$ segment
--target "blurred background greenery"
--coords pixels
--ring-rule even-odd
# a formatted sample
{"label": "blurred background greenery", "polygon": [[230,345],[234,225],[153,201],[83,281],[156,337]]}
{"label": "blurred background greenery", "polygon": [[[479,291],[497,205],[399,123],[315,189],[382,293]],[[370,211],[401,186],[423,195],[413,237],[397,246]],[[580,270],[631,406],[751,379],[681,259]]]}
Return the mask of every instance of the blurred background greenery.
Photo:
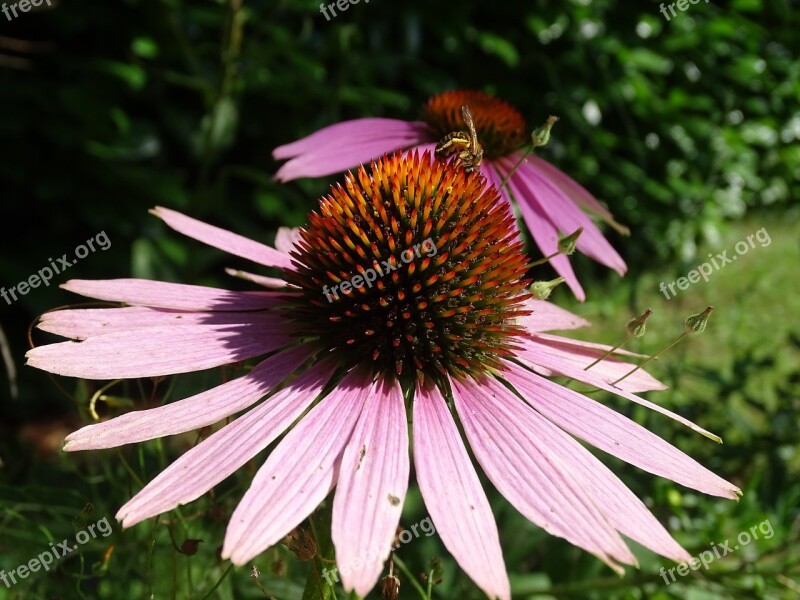
{"label": "blurred background greenery", "polygon": [[[666,587],[658,571],[672,564],[637,547],[641,568],[618,578],[594,558],[530,525],[491,489],[515,598],[788,598],[800,596],[800,431],[799,207],[800,155],[800,5],[788,0],[742,0],[693,4],[667,22],[656,3],[611,0],[362,2],[327,22],[316,0],[124,0],[103,3],[74,0],[0,19],[0,106],[2,222],[0,285],[10,287],[103,230],[112,247],[90,254],[44,288],[37,288],[10,305],[0,299],[0,319],[11,361],[0,384],[0,569],[14,569],[81,526],[108,517],[198,436],[187,436],[104,452],[65,456],[60,450],[64,435],[89,420],[85,405],[100,384],[52,378],[22,366],[29,325],[41,312],[77,299],[54,286],[71,278],[148,277],[188,283],[246,287],[225,277],[223,267],[252,267],[167,231],[146,209],[163,204],[269,244],[278,225],[298,226],[333,179],[274,183],[271,149],[341,119],[375,116],[415,119],[428,96],[452,88],[479,88],[515,104],[534,126],[553,113],[561,118],[543,155],[594,192],[633,233],[629,238],[606,232],[631,266],[624,280],[574,256],[588,299],[582,306],[561,289],[551,298],[596,323],[583,338],[616,343],[627,319],[649,307],[655,311],[646,336],[631,349],[652,353],[681,331],[683,317],[710,304],[716,307],[709,328],[657,362],[651,370],[673,389],[650,397],[724,436],[725,446],[714,444],[637,407],[596,395],[665,437],[746,491],[739,503],[703,497],[614,460],[607,461],[694,555],[768,519],[776,533]],[[299,560],[281,545],[258,558],[259,584],[245,568],[231,570],[217,556],[227,519],[254,472],[255,463],[199,501],[151,522],[92,541],[49,573],[37,573],[11,589],[0,584],[0,599],[47,598],[315,598],[313,579],[328,562]],[[433,598],[481,598],[433,535],[404,546],[398,556],[414,576],[440,556],[444,572]],[[712,252],[722,252],[764,226],[772,241],[668,301],[657,287],[687,273]],[[155,382],[135,382],[115,392],[116,405],[102,407],[107,415],[189,393],[218,380],[219,372]],[[402,522],[411,525],[427,515],[417,492],[411,492]],[[400,598],[418,597],[405,574]],[[313,518],[324,531],[325,508]],[[78,517],[88,502],[94,506],[90,516]]]}

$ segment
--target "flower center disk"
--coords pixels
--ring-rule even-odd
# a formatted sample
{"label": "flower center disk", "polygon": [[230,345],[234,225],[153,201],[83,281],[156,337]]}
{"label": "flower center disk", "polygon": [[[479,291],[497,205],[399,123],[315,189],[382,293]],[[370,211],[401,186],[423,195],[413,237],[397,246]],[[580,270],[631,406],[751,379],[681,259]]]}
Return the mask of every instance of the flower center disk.
{"label": "flower center disk", "polygon": [[426,154],[413,154],[387,156],[346,176],[343,184],[335,184],[310,216],[292,255],[296,270],[286,272],[286,279],[302,291],[291,299],[290,317],[302,336],[314,337],[345,366],[370,363],[377,374],[416,372],[417,376],[445,374],[461,377],[500,367],[498,357],[513,355],[513,338],[526,333],[514,322],[524,311],[526,259],[509,208],[478,172],[469,173]]}
{"label": "flower center disk", "polygon": [[461,112],[461,106],[468,105],[474,120],[478,139],[483,147],[485,158],[492,159],[506,156],[519,148],[526,139],[527,126],[525,120],[516,109],[504,101],[480,91],[466,90],[453,90],[430,98],[423,109],[423,118],[427,124],[434,139],[438,141],[449,133],[456,131],[467,131]]}

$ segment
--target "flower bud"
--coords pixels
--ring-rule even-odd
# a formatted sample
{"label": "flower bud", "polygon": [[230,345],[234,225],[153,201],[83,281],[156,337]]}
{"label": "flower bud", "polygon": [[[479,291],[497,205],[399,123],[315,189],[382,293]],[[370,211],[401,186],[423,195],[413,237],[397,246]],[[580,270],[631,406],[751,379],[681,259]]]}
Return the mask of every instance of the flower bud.
{"label": "flower bud", "polygon": [[559,253],[568,256],[572,254],[575,250],[578,238],[579,238],[583,231],[583,227],[579,227],[576,231],[569,235],[559,239],[557,248]]}
{"label": "flower bud", "polygon": [[534,148],[545,146],[549,141],[552,128],[558,120],[558,117],[553,116],[549,116],[546,123],[533,131],[531,135],[532,144]]}
{"label": "flower bud", "polygon": [[551,294],[552,290],[565,281],[565,277],[559,277],[550,281],[537,281],[532,283],[529,290],[533,297],[537,300],[547,300]]}
{"label": "flower bud", "polygon": [[382,600],[397,600],[399,596],[400,583],[399,578],[394,575],[388,575],[381,580],[380,587]]}
{"label": "flower bud", "polygon": [[647,319],[651,316],[653,311],[648,308],[644,313],[628,322],[626,326],[627,332],[631,335],[638,338],[643,336],[645,332]]}
{"label": "flower bud", "polygon": [[317,548],[316,543],[313,537],[307,530],[300,528],[296,528],[285,537],[283,542],[290,551],[294,553],[299,560],[304,561],[311,560],[317,553]]}
{"label": "flower bud", "polygon": [[192,556],[196,554],[199,548],[199,544],[203,541],[199,539],[186,539],[182,544],[180,549],[181,553],[187,556]]}
{"label": "flower bud", "polygon": [[700,333],[705,330],[709,317],[714,308],[711,305],[699,314],[691,315],[685,319],[685,330],[689,333]]}

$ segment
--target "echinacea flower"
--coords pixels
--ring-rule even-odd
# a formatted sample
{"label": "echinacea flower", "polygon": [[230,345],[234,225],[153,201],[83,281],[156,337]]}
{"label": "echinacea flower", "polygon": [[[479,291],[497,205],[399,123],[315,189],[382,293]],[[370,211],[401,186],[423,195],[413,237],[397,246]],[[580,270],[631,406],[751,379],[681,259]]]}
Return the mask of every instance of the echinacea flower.
{"label": "echinacea flower", "polygon": [[[317,177],[340,172],[399,149],[417,148],[431,149],[446,135],[455,131],[467,131],[461,112],[461,106],[468,106],[474,118],[477,136],[484,150],[480,169],[490,184],[496,186],[505,202],[515,200],[523,220],[544,257],[557,253],[559,237],[571,234],[582,227],[583,232],[578,239],[577,250],[622,275],[628,270],[624,261],[604,237],[599,229],[583,210],[594,214],[621,231],[628,231],[616,222],[610,212],[582,186],[550,163],[536,156],[528,155],[515,172],[514,168],[522,156],[529,131],[520,112],[506,102],[480,91],[455,90],[432,97],[423,108],[422,121],[410,122],[387,118],[362,118],[328,126],[294,142],[276,148],[273,152],[274,159],[289,159],[276,173],[277,180],[286,181],[304,177]],[[562,276],[577,298],[582,301],[586,297],[567,256],[561,254],[550,259],[553,268]],[[501,185],[508,176],[507,185]]]}
{"label": "echinacea flower", "polygon": [[607,347],[545,334],[542,330],[579,328],[585,321],[547,302],[532,300],[525,293],[525,258],[511,212],[478,172],[469,173],[430,156],[411,154],[383,158],[348,175],[324,197],[304,228],[292,235],[282,230],[275,249],[161,207],[153,212],[175,230],[224,251],[282,271],[285,289],[244,292],[143,280],[69,281],[65,289],[125,307],[59,310],[42,316],[39,328],[73,340],[34,348],[28,354],[28,364],[64,376],[98,379],[150,377],[189,372],[262,357],[250,373],[196,395],[156,408],[131,412],[69,434],[66,451],[108,448],[194,430],[242,413],[177,459],[122,507],[117,515],[125,528],[201,497],[285,433],[259,470],[230,518],[221,555],[242,566],[284,537],[310,515],[333,489],[332,538],[344,587],[364,596],[375,586],[391,549],[409,483],[409,410],[417,481],[429,514],[446,548],[474,582],[492,598],[510,599],[510,588],[495,522],[466,443],[491,482],[529,520],[593,554],[616,570],[636,562],[620,533],[666,557],[687,561],[688,555],[632,492],[575,437],[645,470],[709,494],[734,499],[738,489],[630,419],[542,375],[563,374],[649,405],[633,392],[664,387],[641,370],[617,389],[609,384],[630,366],[616,355],[584,371]]}

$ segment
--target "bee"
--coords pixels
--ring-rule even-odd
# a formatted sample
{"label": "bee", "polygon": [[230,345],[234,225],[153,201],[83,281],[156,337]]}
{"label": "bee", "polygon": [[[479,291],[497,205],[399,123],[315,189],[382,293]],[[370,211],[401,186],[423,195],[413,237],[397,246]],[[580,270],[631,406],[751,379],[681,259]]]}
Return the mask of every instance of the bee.
{"label": "bee", "polygon": [[443,158],[457,153],[456,164],[462,164],[466,172],[471,172],[480,165],[483,155],[483,149],[478,140],[473,118],[468,106],[464,105],[461,109],[463,119],[468,128],[469,132],[458,131],[452,132],[443,137],[435,148],[435,155]]}

